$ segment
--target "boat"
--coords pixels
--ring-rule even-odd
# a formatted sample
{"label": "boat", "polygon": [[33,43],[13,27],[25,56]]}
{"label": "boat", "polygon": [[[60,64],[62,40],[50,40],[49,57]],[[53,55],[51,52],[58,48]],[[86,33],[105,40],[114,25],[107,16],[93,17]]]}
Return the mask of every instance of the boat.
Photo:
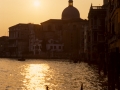
{"label": "boat", "polygon": [[22,55],[18,57],[18,61],[25,61],[24,55],[22,51]]}
{"label": "boat", "polygon": [[78,63],[78,58],[76,57],[71,57],[70,60],[70,62],[77,63]]}
{"label": "boat", "polygon": [[18,58],[18,61],[25,61],[25,58]]}

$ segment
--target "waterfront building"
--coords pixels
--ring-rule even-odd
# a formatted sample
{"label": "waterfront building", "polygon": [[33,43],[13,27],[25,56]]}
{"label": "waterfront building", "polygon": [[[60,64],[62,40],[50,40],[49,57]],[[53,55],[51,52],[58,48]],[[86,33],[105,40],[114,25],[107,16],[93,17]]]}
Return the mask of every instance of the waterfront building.
{"label": "waterfront building", "polygon": [[84,55],[82,55],[84,52],[84,26],[88,26],[88,21],[80,18],[80,14],[78,10],[78,9],[73,6],[73,0],[69,0],[68,3],[68,7],[65,8],[62,13],[61,18],[62,19],[51,19],[41,23],[42,32],[43,30],[44,32],[44,37],[47,39],[56,39],[60,42],[62,42],[64,46],[63,51],[64,53],[68,53],[69,55],[74,54],[78,54],[82,56]]}
{"label": "waterfront building", "polygon": [[105,35],[104,37],[105,31],[105,22],[106,12],[106,8],[105,8],[102,6],[92,6],[92,3],[88,14],[89,23],[89,27],[90,41],[90,58],[91,62],[97,61],[98,57],[99,57],[100,53],[104,53],[105,51]]}
{"label": "waterfront building", "polygon": [[5,57],[9,55],[8,45],[9,46],[8,40],[8,36],[3,36],[1,37],[0,38],[0,57]]}
{"label": "waterfront building", "polygon": [[84,26],[84,52],[85,56],[84,57],[86,58],[83,58],[87,61],[89,59],[89,55],[90,49],[89,48],[90,44],[89,46],[90,39],[88,26]]}
{"label": "waterfront building", "polygon": [[42,39],[43,35],[43,34],[41,30],[41,25],[37,24],[29,24],[29,54],[37,55],[40,54],[41,50],[41,44],[43,37]]}
{"label": "waterfront building", "polygon": [[[66,53],[71,56],[71,54],[79,56],[84,56],[84,32],[85,28],[83,28],[88,26],[88,20],[80,18],[80,14],[78,10],[78,9],[73,6],[73,0],[69,0],[68,3],[68,7],[65,8],[62,13],[61,18],[62,19],[50,19],[41,23],[41,25],[30,24],[18,24],[10,27],[9,30],[10,49],[10,53],[13,55],[20,55],[24,52],[31,53],[35,55],[37,54],[41,54],[43,46],[42,47],[42,43],[45,39],[46,42],[46,46],[45,47],[47,52],[49,51],[54,52],[56,51]],[[49,50],[52,46],[56,47],[56,49],[54,48],[50,50]],[[54,43],[50,43],[52,39],[53,42],[54,40]]]}
{"label": "waterfront building", "polygon": [[107,15],[106,26],[107,33],[108,39],[107,37],[108,40],[109,50],[110,51],[108,52],[113,51],[117,48],[120,49],[120,1],[118,0],[109,0],[108,9]]}
{"label": "waterfront building", "polygon": [[17,24],[13,26],[9,27],[9,51],[11,56],[17,56],[15,57],[20,56],[28,52],[29,48],[28,49],[29,45],[29,24],[26,24],[21,23]]}
{"label": "waterfront building", "polygon": [[63,43],[58,41],[58,40],[53,39],[49,39],[46,45],[46,47],[47,51],[52,52],[63,52],[64,43],[63,45]]}
{"label": "waterfront building", "polygon": [[108,90],[113,90],[117,89],[120,90],[120,79],[119,81],[120,73],[120,69],[119,71],[120,67],[120,0],[109,0],[108,4],[107,5],[107,9],[106,24],[106,52],[108,67]]}
{"label": "waterfront building", "polygon": [[[50,30],[44,29],[43,30],[43,26],[47,24],[38,25],[32,24],[30,26],[29,41],[29,50],[32,54],[37,55],[43,54],[41,53],[44,52],[42,49],[44,47],[46,48],[46,52],[59,51],[63,51],[63,44],[59,44],[61,43],[58,41],[60,39],[57,39],[57,35],[61,35],[59,31],[58,34],[56,30],[56,33],[53,29],[49,29],[51,28],[51,25],[49,25],[48,29]],[[44,46],[42,44],[45,42]]]}

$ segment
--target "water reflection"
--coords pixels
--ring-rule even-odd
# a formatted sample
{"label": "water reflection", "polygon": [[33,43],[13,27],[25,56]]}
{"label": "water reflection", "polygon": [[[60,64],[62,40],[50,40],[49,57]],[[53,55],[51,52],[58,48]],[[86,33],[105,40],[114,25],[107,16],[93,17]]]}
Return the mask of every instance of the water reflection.
{"label": "water reflection", "polygon": [[41,60],[27,60],[24,62],[22,62],[14,60],[4,59],[6,60],[0,60],[0,90],[45,90],[45,85],[47,85],[49,86],[49,90],[80,90],[81,82],[83,83],[84,90],[103,90],[99,81],[99,77],[97,73],[96,69],[90,66],[86,63],[72,63],[60,61]]}
{"label": "water reflection", "polygon": [[27,90],[45,90],[45,85],[46,85],[45,81],[46,73],[48,72],[49,66],[46,64],[29,64],[24,66],[25,70],[25,71],[21,74],[25,76],[25,79],[23,81],[25,87],[27,87]]}

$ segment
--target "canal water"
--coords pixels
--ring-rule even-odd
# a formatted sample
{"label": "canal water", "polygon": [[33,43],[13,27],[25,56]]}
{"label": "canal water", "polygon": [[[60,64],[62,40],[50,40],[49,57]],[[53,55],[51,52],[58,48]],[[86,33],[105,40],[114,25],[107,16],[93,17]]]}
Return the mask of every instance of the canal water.
{"label": "canal water", "polygon": [[99,77],[96,69],[90,66],[86,63],[80,62],[82,63],[71,63],[66,60],[52,60],[34,59],[28,59],[25,61],[18,61],[15,59],[5,59],[1,58],[0,61],[0,90],[45,90],[46,84],[49,88],[49,90],[80,90],[81,84],[82,82],[83,84],[83,90],[102,90],[101,83],[99,83]]}

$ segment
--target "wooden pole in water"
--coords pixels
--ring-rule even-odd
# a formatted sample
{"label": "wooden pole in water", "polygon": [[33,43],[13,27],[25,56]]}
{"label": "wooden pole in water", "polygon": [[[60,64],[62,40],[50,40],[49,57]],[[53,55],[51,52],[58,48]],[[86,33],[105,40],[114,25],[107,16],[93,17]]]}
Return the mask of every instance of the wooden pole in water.
{"label": "wooden pole in water", "polygon": [[81,89],[79,90],[83,90],[83,82],[81,85]]}

